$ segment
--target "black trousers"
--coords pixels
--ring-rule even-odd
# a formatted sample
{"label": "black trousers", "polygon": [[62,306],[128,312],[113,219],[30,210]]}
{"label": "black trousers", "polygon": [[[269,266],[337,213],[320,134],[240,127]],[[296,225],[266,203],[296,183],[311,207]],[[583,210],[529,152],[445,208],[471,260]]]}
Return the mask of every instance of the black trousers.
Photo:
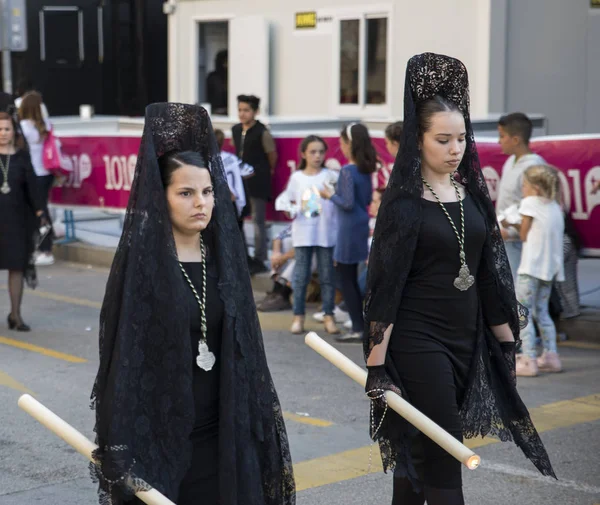
{"label": "black trousers", "polygon": [[219,505],[219,484],[218,463],[219,459],[218,444],[218,427],[217,429],[192,433],[191,437],[192,449],[192,459],[190,467],[180,486],[177,505]]}
{"label": "black trousers", "polygon": [[[50,174],[45,176],[38,176],[37,180],[39,184],[39,189],[41,197],[42,197],[43,209],[45,216],[50,226],[52,226],[48,206],[50,190],[51,190],[54,179],[54,175]],[[53,239],[53,230],[52,228],[40,244],[38,248],[40,252],[49,253],[52,251]]]}
{"label": "black trousers", "polygon": [[[444,352],[410,353],[408,348],[406,353],[390,350],[390,356],[407,392],[411,404],[457,439],[462,442],[462,425],[458,405],[458,398],[462,396],[455,383],[454,372],[450,359]],[[422,449],[422,476],[425,486],[441,489],[456,489],[462,487],[461,463],[424,435],[419,434],[417,442]]]}
{"label": "black trousers", "polygon": [[358,264],[347,264],[337,263],[336,269],[343,296],[345,302],[352,321],[352,332],[361,332],[364,330],[363,309],[363,301],[358,282]]}

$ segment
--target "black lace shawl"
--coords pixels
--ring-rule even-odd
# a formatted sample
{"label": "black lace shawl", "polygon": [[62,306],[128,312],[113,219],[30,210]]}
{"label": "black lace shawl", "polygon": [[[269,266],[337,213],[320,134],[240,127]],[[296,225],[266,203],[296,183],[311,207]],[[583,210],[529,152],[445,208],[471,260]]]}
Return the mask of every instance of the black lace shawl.
{"label": "black lace shawl", "polygon": [[[410,270],[420,228],[422,186],[416,108],[418,103],[439,95],[455,103],[463,114],[466,128],[466,151],[456,174],[485,217],[488,231],[482,256],[495,276],[498,303],[504,311],[518,346],[521,325],[526,324],[525,310],[516,300],[512,276],[493,206],[480,166],[470,118],[467,69],[460,61],[443,55],[426,53],[410,58],[406,70],[404,113],[404,137],[379,211],[369,260],[365,312],[367,337],[364,348],[366,359],[374,346],[382,342],[385,329],[396,322],[396,315],[401,302],[403,290]],[[466,392],[461,405],[464,437],[494,435],[504,441],[513,440],[544,475],[554,475],[547,453],[533,425],[528,412],[511,380],[510,372],[503,358],[499,343],[485,324],[480,310],[478,329],[479,336]],[[409,478],[416,479],[410,455],[410,438],[416,431],[398,416],[391,414],[378,434],[384,469],[393,468],[396,462]],[[404,392],[399,377],[391,376]],[[389,374],[393,375],[392,367],[387,367]]]}
{"label": "black lace shawl", "polygon": [[221,355],[219,434],[219,471],[220,505],[294,505],[295,487],[287,437],[280,406],[267,364],[247,267],[246,254],[234,214],[217,144],[207,112],[199,106],[169,103],[149,104],[122,236],[112,265],[100,317],[100,364],[92,395],[92,406],[96,411],[97,450],[94,455],[98,465],[91,465],[92,475],[99,484],[100,504],[121,504],[129,500],[134,492],[147,489],[146,483],[176,502],[180,483],[190,465],[191,449],[189,439],[194,420],[192,381],[192,356],[186,298],[188,294],[180,271],[157,158],[168,151],[200,151],[208,163],[214,187],[216,203],[206,243],[213,244],[219,275],[219,292],[225,306]]}

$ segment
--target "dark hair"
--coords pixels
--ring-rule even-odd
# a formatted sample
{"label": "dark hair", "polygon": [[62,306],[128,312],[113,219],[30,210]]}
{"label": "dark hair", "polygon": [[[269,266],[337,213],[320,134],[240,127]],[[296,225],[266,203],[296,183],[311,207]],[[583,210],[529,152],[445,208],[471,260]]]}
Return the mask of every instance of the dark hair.
{"label": "dark hair", "polygon": [[502,116],[498,121],[498,125],[502,127],[509,135],[518,137],[522,140],[524,144],[528,145],[533,131],[533,125],[530,119],[523,113],[517,112]]}
{"label": "dark hair", "polygon": [[217,53],[215,57],[215,70],[219,70],[224,69],[226,64],[227,64],[228,58],[228,50],[225,49],[218,52]]}
{"label": "dark hair", "polygon": [[[316,135],[310,135],[303,139],[300,145],[299,150],[300,154],[304,154],[309,144],[313,142],[318,142],[322,143],[326,152],[328,148],[327,142],[326,144],[325,140],[321,137]],[[307,167],[306,159],[300,156],[300,163],[297,170],[303,170]],[[325,159],[323,161],[322,167],[325,167]]]}
{"label": "dark hair", "polygon": [[186,151],[180,152],[172,151],[160,156],[158,160],[162,184],[165,189],[170,185],[172,176],[173,173],[184,165],[191,165],[202,168],[208,168],[208,166],[203,155],[194,151]]}
{"label": "dark hair", "polygon": [[33,91],[34,89],[33,83],[32,83],[31,79],[27,77],[24,77],[19,80],[17,84],[16,91],[18,96],[21,96],[30,91]]}
{"label": "dark hair", "polygon": [[222,149],[225,140],[225,136],[224,132],[220,129],[215,129],[214,132],[215,136],[219,149]]}
{"label": "dark hair", "polygon": [[0,121],[11,121],[13,129],[14,135],[14,144],[17,149],[27,149],[27,145],[23,136],[22,135],[14,116],[6,112],[0,112]]}
{"label": "dark hair", "polygon": [[435,95],[434,97],[428,100],[418,103],[416,108],[418,125],[418,137],[421,141],[424,134],[431,128],[433,115],[440,112],[458,112],[462,114],[460,110],[456,104],[439,95]]}
{"label": "dark hair", "polygon": [[341,130],[340,134],[343,139],[351,144],[351,155],[358,168],[361,173],[370,174],[376,172],[378,165],[377,153],[373,145],[367,128],[363,125],[359,123],[354,123],[347,126]]}
{"label": "dark hair", "polygon": [[237,99],[238,103],[246,103],[255,111],[259,110],[260,102],[260,98],[257,97],[253,95],[238,95]]}
{"label": "dark hair", "polygon": [[393,141],[399,143],[402,141],[403,131],[403,123],[399,121],[388,125],[385,130],[385,135],[388,140]]}

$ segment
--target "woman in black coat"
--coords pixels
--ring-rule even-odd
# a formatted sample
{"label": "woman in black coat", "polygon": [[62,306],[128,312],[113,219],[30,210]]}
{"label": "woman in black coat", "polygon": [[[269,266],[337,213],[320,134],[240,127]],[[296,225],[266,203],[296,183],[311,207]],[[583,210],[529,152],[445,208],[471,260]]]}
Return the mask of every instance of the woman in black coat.
{"label": "woman in black coat", "polygon": [[11,311],[7,319],[9,328],[19,331],[29,331],[30,327],[24,323],[21,314],[21,304],[25,280],[31,288],[36,286],[37,282],[33,258],[36,229],[36,217],[43,218],[43,206],[38,194],[36,176],[33,170],[28,152],[24,147],[23,138],[16,134],[17,129],[13,118],[7,112],[0,112],[0,166],[2,179],[0,185],[0,255],[0,270],[9,270],[8,282],[11,305]]}

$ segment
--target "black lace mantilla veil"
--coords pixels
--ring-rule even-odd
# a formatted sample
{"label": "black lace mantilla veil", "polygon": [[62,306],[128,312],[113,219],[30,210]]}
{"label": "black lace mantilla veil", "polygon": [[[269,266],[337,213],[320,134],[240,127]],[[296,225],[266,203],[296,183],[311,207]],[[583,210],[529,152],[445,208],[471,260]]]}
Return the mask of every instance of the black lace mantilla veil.
{"label": "black lace mantilla veil", "polygon": [[200,151],[208,163],[214,185],[216,204],[210,224],[219,276],[219,292],[225,306],[221,353],[219,436],[219,491],[221,505],[294,505],[295,488],[288,442],[279,401],[268,369],[248,272],[245,250],[230,201],[230,194],[208,113],[200,106],[170,103],[151,104],[146,109],[145,124],[123,231],[110,273],[100,317],[100,364],[92,395],[92,406],[96,411],[97,450],[94,456],[100,465],[91,465],[92,475],[99,483],[100,504],[124,504],[135,491],[145,490],[144,481],[176,502],[179,485],[189,467],[191,456],[190,436],[194,420],[192,381],[193,354],[191,349],[185,285],[180,271],[157,158],[168,151]]}
{"label": "black lace mantilla veil", "polygon": [[[496,215],[479,162],[469,111],[468,75],[465,66],[458,60],[442,55],[424,53],[411,58],[407,64],[404,104],[404,135],[378,215],[369,262],[365,314],[367,338],[364,347],[366,358],[374,346],[382,342],[385,329],[395,322],[416,246],[421,220],[422,185],[416,108],[418,103],[439,95],[455,103],[463,114],[466,128],[466,150],[457,175],[485,217],[488,231],[482,256],[495,276],[498,303],[504,311],[518,345],[520,328],[526,324],[526,311],[516,300],[512,275],[497,222]],[[555,476],[545,448],[515,387],[498,342],[484,322],[480,312],[478,327],[479,335],[467,389],[460,408],[465,438],[491,435],[506,441],[514,441],[543,475]],[[410,440],[417,431],[396,414],[387,415],[384,424],[377,435],[385,470],[396,467],[415,483],[417,479],[410,454]],[[387,370],[409,400],[393,368],[388,366]]]}

